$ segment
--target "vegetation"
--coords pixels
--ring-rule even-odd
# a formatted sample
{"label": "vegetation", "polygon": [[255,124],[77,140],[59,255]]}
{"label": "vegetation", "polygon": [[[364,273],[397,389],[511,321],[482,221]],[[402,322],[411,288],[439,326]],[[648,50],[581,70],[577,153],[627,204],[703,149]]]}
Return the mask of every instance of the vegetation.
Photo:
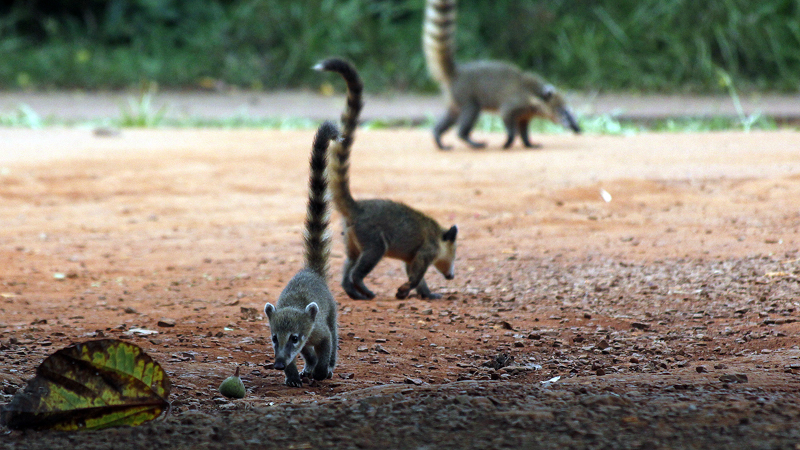
{"label": "vegetation", "polygon": [[[7,2],[0,6],[0,44],[5,62],[0,67],[0,89],[80,88],[85,89],[125,88],[147,82],[170,88],[212,88],[224,84],[250,89],[317,88],[322,80],[308,68],[324,56],[338,55],[352,59],[361,70],[370,90],[436,90],[426,73],[420,47],[423,0],[86,0],[79,2]],[[507,59],[539,72],[560,86],[585,90],[615,90],[725,92],[733,84],[744,90],[797,90],[800,85],[800,3],[794,0],[724,0],[709,2],[681,0],[603,0],[588,2],[557,0],[495,2],[460,0],[457,38],[459,59],[486,58]],[[720,85],[720,69],[730,77],[731,85]]]}

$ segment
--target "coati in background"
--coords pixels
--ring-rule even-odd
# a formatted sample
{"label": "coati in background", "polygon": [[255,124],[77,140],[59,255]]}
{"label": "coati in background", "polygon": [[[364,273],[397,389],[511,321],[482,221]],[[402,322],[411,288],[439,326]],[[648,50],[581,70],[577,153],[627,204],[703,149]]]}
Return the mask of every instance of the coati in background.
{"label": "coati in background", "polygon": [[[310,162],[310,183],[305,226],[305,267],[292,278],[281,293],[275,306],[267,302],[264,309],[269,321],[275,355],[274,369],[286,371],[285,385],[301,387],[303,376],[317,380],[331,378],[336,363],[338,339],[337,324],[337,305],[327,285],[328,262],[330,250],[330,239],[327,229],[329,221],[328,182],[325,174],[327,165],[327,151],[330,140],[338,138],[339,132],[335,124],[327,121],[320,126],[314,139]],[[296,363],[297,355],[301,353],[305,362],[303,372],[299,375]]]}
{"label": "coati in background", "polygon": [[435,126],[434,135],[437,146],[443,150],[450,149],[441,143],[441,136],[458,121],[459,127],[458,136],[474,148],[481,148],[487,144],[471,140],[470,134],[482,110],[497,111],[502,118],[507,132],[507,140],[502,147],[510,148],[518,131],[525,147],[539,147],[529,141],[528,124],[534,116],[544,117],[570,128],[576,133],[580,133],[580,128],[561,94],[551,85],[532,73],[524,72],[514,65],[497,61],[475,61],[456,65],[454,57],[454,37],[456,22],[456,0],[427,0],[423,30],[423,47],[428,69],[432,77],[440,83],[448,104],[446,113]]}
{"label": "coati in background", "polygon": [[424,279],[424,274],[432,263],[448,280],[454,278],[457,227],[443,228],[433,219],[402,203],[381,199],[355,201],[351,194],[349,184],[349,158],[359,115],[362,108],[362,82],[356,70],[349,62],[339,59],[327,59],[315,66],[316,70],[337,72],[343,77],[347,85],[347,105],[342,115],[342,139],[331,146],[328,172],[335,207],[344,218],[344,237],[346,252],[346,259],[343,270],[342,287],[351,299],[372,299],[376,295],[365,286],[364,279],[384,256],[401,260],[405,262],[408,281],[400,286],[395,294],[398,299],[406,298],[413,288],[423,298],[440,298],[441,294],[432,294]]}

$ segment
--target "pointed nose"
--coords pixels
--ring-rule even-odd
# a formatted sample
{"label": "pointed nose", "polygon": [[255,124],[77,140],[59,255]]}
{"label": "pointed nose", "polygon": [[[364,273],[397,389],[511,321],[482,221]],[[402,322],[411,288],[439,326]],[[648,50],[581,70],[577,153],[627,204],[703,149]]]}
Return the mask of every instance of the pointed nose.
{"label": "pointed nose", "polygon": [[452,272],[449,273],[444,275],[444,276],[446,280],[450,280],[454,279],[454,273]]}
{"label": "pointed nose", "polygon": [[286,366],[285,362],[281,361],[275,361],[274,365],[273,365],[275,369],[280,370],[284,370]]}
{"label": "pointed nose", "polygon": [[581,129],[572,113],[566,109],[561,110],[561,116],[562,124],[567,127],[571,129],[576,133],[581,134]]}

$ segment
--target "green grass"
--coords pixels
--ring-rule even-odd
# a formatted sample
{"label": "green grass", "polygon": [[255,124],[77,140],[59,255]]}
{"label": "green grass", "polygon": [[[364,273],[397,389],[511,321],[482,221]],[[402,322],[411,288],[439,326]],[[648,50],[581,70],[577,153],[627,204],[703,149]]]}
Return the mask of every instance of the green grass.
{"label": "green grass", "polygon": [[46,125],[52,125],[53,121],[44,119],[37,114],[32,108],[25,104],[20,104],[17,109],[4,114],[0,112],[0,126],[7,127],[13,127],[32,128],[36,129],[41,128]]}
{"label": "green grass", "polygon": [[[141,0],[75,2],[16,2],[0,6],[0,49],[4,60],[0,68],[0,89],[84,88],[89,89],[126,88],[153,81],[162,87],[200,89],[225,84],[250,89],[319,88],[325,79],[309,69],[319,59],[334,55],[347,57],[358,65],[369,91],[433,91],[437,88],[427,75],[419,43],[424,0],[311,0],[297,1],[235,0],[159,1]],[[567,0],[488,2],[480,0],[459,0],[457,40],[457,59],[491,58],[508,60],[540,73],[560,87],[585,90],[725,92],[729,89],[718,82],[721,69],[741,91],[763,90],[796,92],[800,84],[800,4],[795,0],[722,0],[709,2],[680,0],[604,0],[577,2]]]}
{"label": "green grass", "polygon": [[[67,120],[56,117],[42,117],[27,105],[19,105],[17,109],[10,111],[0,111],[0,127],[39,128],[53,126],[124,128],[196,128],[243,129],[314,130],[321,122],[305,118],[262,118],[249,116],[244,114],[225,118],[202,118],[198,117],[172,118],[167,116],[168,110],[165,106],[155,110],[150,99],[151,92],[137,97],[129,97],[127,103],[120,105],[119,116],[86,121]],[[634,121],[620,118],[612,114],[579,116],[579,122],[585,134],[614,135],[630,135],[645,132],[700,132],[734,130],[774,130],[781,127],[772,119],[761,115],[749,116],[746,128],[739,117],[690,117],[645,121]],[[436,120],[432,117],[422,122],[405,120],[388,121],[378,120],[367,121],[361,125],[365,129],[414,128],[432,128]],[[483,114],[474,128],[480,131],[504,133],[505,129],[500,118],[495,115]],[[549,121],[534,119],[530,126],[531,132],[538,134],[561,134],[572,132]]]}

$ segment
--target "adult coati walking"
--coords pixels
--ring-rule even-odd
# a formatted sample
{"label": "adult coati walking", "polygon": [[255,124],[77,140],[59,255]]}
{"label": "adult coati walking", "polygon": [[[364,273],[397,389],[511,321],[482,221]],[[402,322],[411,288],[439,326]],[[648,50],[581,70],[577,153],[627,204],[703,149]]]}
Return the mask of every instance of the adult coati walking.
{"label": "adult coati walking", "polygon": [[508,63],[483,60],[457,64],[454,58],[454,37],[456,22],[456,0],[427,0],[423,30],[423,48],[428,69],[432,77],[440,83],[448,104],[446,113],[434,126],[434,138],[439,149],[445,150],[450,148],[442,144],[440,136],[458,121],[459,127],[458,136],[474,149],[484,147],[485,143],[472,141],[470,134],[482,110],[497,111],[502,118],[507,132],[507,140],[502,147],[510,148],[518,131],[525,147],[539,147],[529,141],[528,126],[531,119],[537,116],[544,117],[570,128],[576,133],[580,133],[580,128],[561,94],[552,86],[539,77]]}
{"label": "adult coati walking", "polygon": [[422,298],[440,298],[441,295],[432,293],[424,280],[424,275],[431,264],[449,280],[454,277],[457,227],[443,228],[432,218],[402,203],[381,199],[356,201],[352,196],[349,185],[349,158],[359,115],[362,108],[362,82],[356,70],[349,62],[339,59],[327,59],[315,66],[315,70],[337,72],[343,77],[347,85],[347,105],[342,115],[342,139],[331,146],[328,172],[335,206],[344,219],[344,237],[346,252],[346,259],[343,270],[342,287],[352,299],[372,299],[376,295],[365,286],[364,279],[384,256],[401,260],[405,262],[408,281],[401,285],[396,292],[396,298],[406,298],[414,288]]}
{"label": "adult coati walking", "polygon": [[[309,194],[305,224],[305,266],[289,282],[281,293],[276,304],[266,303],[264,310],[269,322],[275,356],[274,369],[285,370],[287,386],[302,387],[302,375],[320,381],[331,377],[336,364],[338,339],[337,316],[337,305],[327,285],[327,275],[330,250],[330,239],[327,228],[329,223],[328,182],[326,175],[328,146],[330,141],[338,138],[339,132],[335,124],[326,121],[319,128],[314,139],[310,162]],[[305,362],[302,374],[298,373],[296,362],[297,355],[301,353]]]}

